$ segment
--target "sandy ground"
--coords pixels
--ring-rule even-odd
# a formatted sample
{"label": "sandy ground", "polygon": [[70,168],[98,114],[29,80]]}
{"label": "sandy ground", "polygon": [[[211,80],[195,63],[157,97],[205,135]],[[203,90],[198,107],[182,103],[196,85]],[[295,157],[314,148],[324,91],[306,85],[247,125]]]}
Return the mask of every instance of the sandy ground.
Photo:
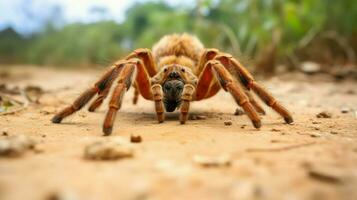
{"label": "sandy ground", "polygon": [[[245,115],[233,116],[236,105],[228,93],[222,92],[210,99],[192,104],[191,113],[209,117],[202,120],[190,120],[185,126],[178,123],[178,113],[168,114],[165,123],[158,124],[153,110],[153,103],[140,98],[137,106],[132,105],[132,89],[126,94],[122,108],[117,117],[113,133],[110,137],[102,137],[101,126],[106,108],[106,103],[96,113],[89,113],[84,109],[67,119],[61,124],[52,124],[50,120],[54,112],[69,104],[83,90],[91,85],[101,73],[100,71],[70,71],[39,68],[23,68],[3,66],[0,70],[8,72],[10,76],[0,79],[0,82],[13,86],[37,85],[47,91],[40,99],[40,104],[31,106],[26,109],[11,115],[0,116],[0,131],[5,131],[10,135],[24,134],[36,140],[42,152],[29,152],[18,158],[0,157],[0,200],[49,199],[51,195],[63,197],[57,199],[73,200],[116,199],[132,200],[155,199],[282,199],[290,200],[301,199],[357,199],[357,82],[349,81],[335,82],[325,77],[307,77],[301,74],[287,75],[277,78],[261,81],[282,103],[292,111],[295,121],[294,125],[286,125],[277,114],[266,107],[268,114],[262,117],[263,125],[260,130],[254,129]],[[113,161],[91,161],[83,159],[84,146],[98,140],[108,140],[119,137],[129,140],[131,134],[139,134],[143,139],[142,143],[135,144],[135,157]],[[203,167],[193,161],[195,155],[218,157],[227,154],[231,162],[231,166]],[[316,114],[322,111],[332,112],[332,118],[316,118]],[[226,120],[232,120],[232,126],[223,125]],[[352,109],[347,113],[341,113],[341,108]],[[7,136],[0,136],[1,140]]]}

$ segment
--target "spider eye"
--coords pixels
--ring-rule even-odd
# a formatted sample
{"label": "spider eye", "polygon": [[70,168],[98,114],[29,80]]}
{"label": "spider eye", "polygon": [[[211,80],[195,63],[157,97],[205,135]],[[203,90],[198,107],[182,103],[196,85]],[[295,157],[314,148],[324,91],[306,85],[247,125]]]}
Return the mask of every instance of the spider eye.
{"label": "spider eye", "polygon": [[169,70],[166,68],[164,68],[164,72],[167,72]]}
{"label": "spider eye", "polygon": [[183,68],[180,70],[183,72],[185,72],[185,69]]}

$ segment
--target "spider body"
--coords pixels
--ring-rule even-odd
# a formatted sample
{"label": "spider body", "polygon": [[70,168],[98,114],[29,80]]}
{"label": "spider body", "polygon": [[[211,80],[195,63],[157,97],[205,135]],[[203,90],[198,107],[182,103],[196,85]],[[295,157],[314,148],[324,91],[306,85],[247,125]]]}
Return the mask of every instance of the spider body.
{"label": "spider body", "polygon": [[165,36],[155,44],[152,50],[146,49],[138,49],[123,59],[117,62],[90,88],[84,92],[70,105],[55,115],[52,119],[52,123],[60,123],[62,119],[81,109],[87,103],[96,95],[98,96],[89,107],[89,111],[93,111],[101,105],[103,101],[108,95],[113,83],[117,80],[103,125],[103,131],[105,135],[110,135],[117,111],[120,109],[124,93],[130,88],[133,82],[135,87],[133,103],[136,103],[139,95],[143,96],[145,99],[154,101],[157,118],[160,123],[164,121],[164,111],[171,112],[179,108],[180,112],[180,121],[183,125],[188,118],[188,114],[191,101],[197,101],[214,96],[221,88],[230,93],[236,101],[238,105],[242,107],[256,128],[261,127],[261,122],[259,114],[265,114],[264,110],[254,99],[250,92],[253,91],[269,106],[279,113],[288,124],[293,122],[291,115],[282,105],[259,84],[255,81],[253,77],[243,66],[239,61],[228,54],[223,53],[216,49],[205,49],[201,42],[195,37],[188,34],[175,34]]}

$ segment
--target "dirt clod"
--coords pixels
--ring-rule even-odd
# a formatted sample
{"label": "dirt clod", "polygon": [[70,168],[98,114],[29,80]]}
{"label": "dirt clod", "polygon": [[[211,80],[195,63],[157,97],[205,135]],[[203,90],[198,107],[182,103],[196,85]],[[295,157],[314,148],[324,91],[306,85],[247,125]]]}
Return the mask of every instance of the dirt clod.
{"label": "dirt clod", "polygon": [[59,192],[54,192],[49,194],[46,198],[46,200],[76,200],[78,199],[77,195],[76,195],[73,193],[66,191],[61,191]]}
{"label": "dirt clod", "polygon": [[246,114],[245,113],[242,109],[238,108],[237,108],[235,111],[234,115],[238,116]]}
{"label": "dirt clod", "polygon": [[346,107],[342,107],[344,108],[341,108],[341,113],[345,113],[344,114],[349,112],[350,110],[350,109]]}
{"label": "dirt clod", "polygon": [[134,153],[134,151],[130,144],[120,139],[109,139],[111,140],[99,141],[95,142],[86,146],[84,152],[84,157],[85,159],[94,160],[115,160],[124,158],[133,157]]}
{"label": "dirt clod", "polygon": [[229,155],[211,156],[198,155],[194,155],[193,157],[193,161],[199,165],[203,167],[226,167],[231,165],[231,159]]}
{"label": "dirt clod", "polygon": [[329,112],[327,111],[323,111],[319,113],[315,116],[318,118],[331,118],[332,116],[333,115]]}
{"label": "dirt clod", "polygon": [[138,143],[142,142],[142,137],[139,135],[133,135],[133,133],[130,137],[130,142],[133,143]]}
{"label": "dirt clod", "polygon": [[24,135],[13,135],[15,136],[10,136],[6,138],[0,140],[0,156],[15,157],[17,157],[23,155],[26,151],[35,149],[36,142],[30,138]]}
{"label": "dirt clod", "polygon": [[226,121],[224,121],[224,125],[227,126],[231,126],[232,125],[232,121],[228,120]]}

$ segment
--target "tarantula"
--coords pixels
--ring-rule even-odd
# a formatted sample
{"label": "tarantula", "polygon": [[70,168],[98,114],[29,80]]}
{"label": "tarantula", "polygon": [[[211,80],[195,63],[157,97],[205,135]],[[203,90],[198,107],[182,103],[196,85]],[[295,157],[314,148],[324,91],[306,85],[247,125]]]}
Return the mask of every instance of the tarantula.
{"label": "tarantula", "polygon": [[98,97],[92,102],[88,110],[92,112],[101,105],[103,101],[108,95],[114,80],[117,80],[109,105],[103,125],[103,131],[104,135],[110,135],[117,111],[120,109],[124,94],[129,89],[133,82],[135,89],[133,102],[136,103],[140,93],[145,99],[154,101],[158,122],[161,123],[164,121],[164,110],[171,112],[179,108],[180,112],[179,123],[184,124],[188,118],[188,114],[191,101],[197,101],[209,98],[213,96],[222,88],[231,94],[239,106],[243,108],[255,128],[261,127],[261,122],[259,114],[265,114],[264,110],[254,99],[251,93],[252,89],[267,105],[271,107],[283,117],[286,123],[292,123],[293,119],[289,111],[276,101],[274,97],[267,92],[262,86],[255,81],[253,77],[240,62],[229,54],[223,53],[216,49],[205,49],[201,42],[194,36],[187,34],[174,34],[172,35],[166,35],[155,44],[152,50],[146,49],[137,49],[125,58],[115,63],[93,86],[84,92],[70,105],[57,114],[52,119],[52,123],[60,123],[62,119],[81,109],[86,104],[98,93]]}

